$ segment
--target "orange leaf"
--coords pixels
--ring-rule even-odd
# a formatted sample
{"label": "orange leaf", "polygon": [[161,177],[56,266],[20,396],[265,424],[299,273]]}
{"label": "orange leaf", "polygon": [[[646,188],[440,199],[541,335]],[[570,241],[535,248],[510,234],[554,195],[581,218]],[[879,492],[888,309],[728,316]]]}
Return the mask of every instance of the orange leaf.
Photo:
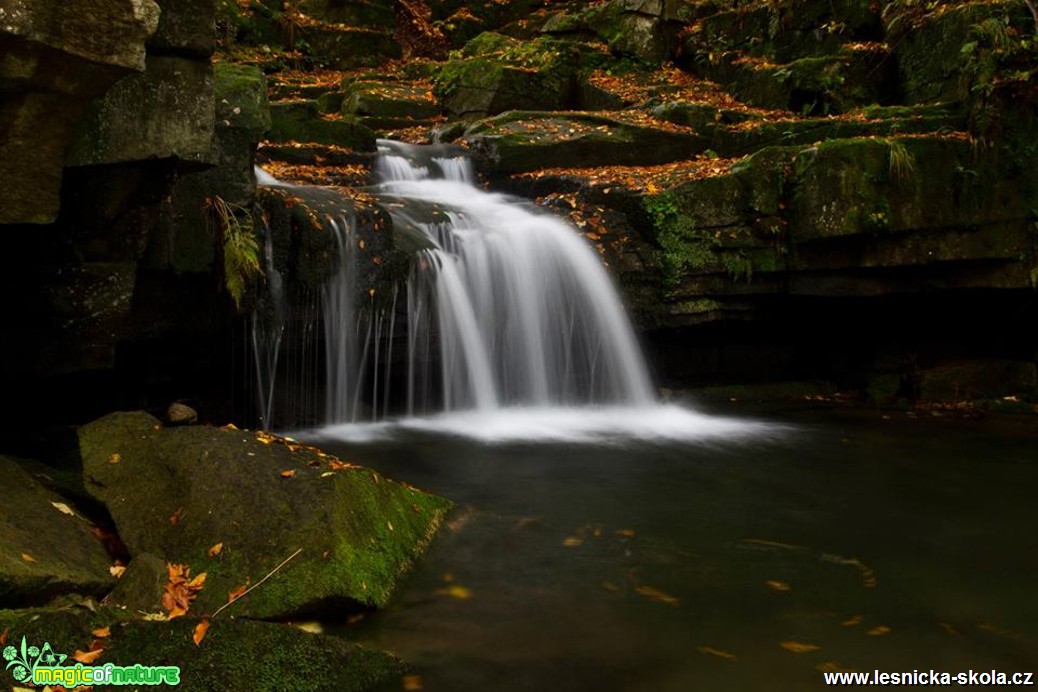
{"label": "orange leaf", "polygon": [[0,646],[6,645],[10,630],[7,627],[0,635]]}
{"label": "orange leaf", "polygon": [[228,603],[232,602],[236,600],[242,596],[247,591],[248,587],[248,582],[238,587],[232,591],[228,595]]}
{"label": "orange leaf", "polygon": [[294,476],[296,472],[295,470],[287,470],[282,472],[281,471],[280,476],[284,478],[290,478]]}
{"label": "orange leaf", "polygon": [[38,561],[32,555],[22,552],[21,556],[24,561],[32,563],[36,563]]}
{"label": "orange leaf", "polygon": [[110,627],[106,627],[93,630],[91,633],[94,637],[100,638],[104,638],[110,636]]}
{"label": "orange leaf", "polygon": [[193,641],[196,646],[198,646],[207,633],[210,623],[208,619],[202,619],[195,627],[193,635]]}
{"label": "orange leaf", "polygon": [[168,619],[172,620],[177,617],[181,617],[187,613],[187,610],[178,605],[174,605],[174,607],[169,611],[168,615]]}
{"label": "orange leaf", "polygon": [[78,662],[87,665],[94,663],[104,652],[100,647],[91,651],[85,652],[78,650],[73,654],[72,658]]}
{"label": "orange leaf", "polygon": [[189,591],[196,591],[201,590],[204,586],[207,575],[208,573],[204,572],[199,574],[188,582],[186,586]]}
{"label": "orange leaf", "polygon": [[220,542],[211,547],[207,552],[209,557],[214,557],[220,554],[223,546],[222,542]]}
{"label": "orange leaf", "polygon": [[174,513],[174,514],[169,517],[169,523],[174,526],[179,523],[183,512],[183,508],[178,508]]}
{"label": "orange leaf", "polygon": [[117,453],[112,453],[109,458],[109,463],[113,464],[117,464],[121,462],[121,454]]}

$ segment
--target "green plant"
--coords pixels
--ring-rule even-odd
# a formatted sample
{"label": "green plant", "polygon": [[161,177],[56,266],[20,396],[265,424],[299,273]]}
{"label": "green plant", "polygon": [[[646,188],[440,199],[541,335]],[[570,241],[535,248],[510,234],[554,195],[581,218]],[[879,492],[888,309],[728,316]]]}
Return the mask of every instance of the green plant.
{"label": "green plant", "polygon": [[237,309],[241,310],[243,297],[249,285],[262,274],[259,258],[259,249],[254,233],[254,224],[251,212],[242,206],[230,203],[217,196],[207,198],[205,202],[206,218],[215,225],[222,240],[223,270],[224,286],[233,300]]}
{"label": "green plant", "polygon": [[889,170],[890,178],[899,183],[904,183],[915,173],[915,159],[905,146],[903,142],[897,140],[889,139],[886,142],[889,148]]}

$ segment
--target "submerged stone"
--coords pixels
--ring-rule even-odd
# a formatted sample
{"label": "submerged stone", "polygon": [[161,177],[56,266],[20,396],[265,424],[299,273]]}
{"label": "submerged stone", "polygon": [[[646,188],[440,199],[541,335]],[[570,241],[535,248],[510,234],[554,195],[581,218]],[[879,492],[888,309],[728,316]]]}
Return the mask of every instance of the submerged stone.
{"label": "submerged stone", "polygon": [[[205,571],[209,576],[190,612],[210,614],[228,601],[228,594],[247,584],[255,584],[285,559],[295,556],[273,577],[234,606],[235,614],[269,618],[286,617],[324,607],[385,606],[398,579],[427,545],[450,505],[449,501],[387,479],[373,471],[337,460],[314,449],[251,431],[196,426],[167,429],[147,413],[115,413],[80,428],[80,444],[87,490],[106,505],[131,556],[150,552],[169,562],[189,565],[194,575]],[[210,554],[212,546],[223,543],[220,553]]]}

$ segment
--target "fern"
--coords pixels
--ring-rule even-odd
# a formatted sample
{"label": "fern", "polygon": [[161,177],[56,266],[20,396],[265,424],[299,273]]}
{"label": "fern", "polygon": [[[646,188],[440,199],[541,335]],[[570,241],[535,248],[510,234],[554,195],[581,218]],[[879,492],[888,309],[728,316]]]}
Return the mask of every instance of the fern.
{"label": "fern", "polygon": [[254,234],[254,226],[252,214],[243,207],[229,203],[219,197],[212,197],[205,200],[209,218],[215,221],[222,237],[222,243],[224,286],[234,302],[237,309],[241,310],[243,298],[251,283],[262,274],[259,258],[259,247]]}

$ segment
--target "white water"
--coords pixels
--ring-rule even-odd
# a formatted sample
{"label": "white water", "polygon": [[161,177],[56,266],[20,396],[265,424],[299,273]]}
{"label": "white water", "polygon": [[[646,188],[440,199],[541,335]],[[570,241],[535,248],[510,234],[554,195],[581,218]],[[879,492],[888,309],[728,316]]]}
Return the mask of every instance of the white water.
{"label": "white water", "polygon": [[[394,217],[398,241],[405,226],[422,240],[405,290],[407,335],[406,366],[406,418],[388,419],[390,401],[403,399],[404,392],[392,392],[393,342],[398,295],[394,293],[390,309],[366,307],[356,301],[356,227],[348,213],[328,222],[340,247],[340,264],[320,297],[325,340],[326,426],[309,435],[356,442],[375,441],[415,433],[466,437],[484,443],[530,441],[576,443],[621,443],[628,440],[701,443],[781,434],[781,428],[761,423],[714,417],[658,402],[634,333],[611,281],[593,249],[568,224],[517,199],[476,188],[469,160],[444,147],[417,147],[381,140],[376,173],[380,181],[372,190]],[[271,403],[265,402],[265,421],[269,421]],[[271,178],[263,184],[282,184]]]}
{"label": "white water", "polygon": [[[485,192],[475,186],[469,160],[383,140],[377,172],[382,181],[374,191],[395,203],[435,212],[436,220],[414,223],[432,247],[418,253],[409,284],[409,413],[434,409],[493,411],[502,407],[607,404],[649,405],[655,400],[649,376],[632,329],[609,278],[592,248],[566,223],[507,196]],[[439,353],[439,372],[428,370],[425,353]],[[439,394],[439,406],[429,405]]]}

